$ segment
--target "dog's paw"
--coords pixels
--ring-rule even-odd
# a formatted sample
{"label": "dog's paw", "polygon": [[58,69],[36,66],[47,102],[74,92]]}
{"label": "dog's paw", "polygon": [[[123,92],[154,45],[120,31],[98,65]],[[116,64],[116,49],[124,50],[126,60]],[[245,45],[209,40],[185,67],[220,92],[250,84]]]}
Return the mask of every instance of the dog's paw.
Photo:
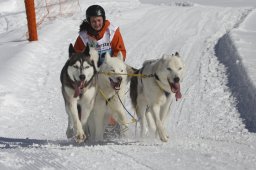
{"label": "dog's paw", "polygon": [[69,128],[67,128],[66,133],[67,138],[72,138],[73,136],[73,129]]}
{"label": "dog's paw", "polygon": [[169,135],[167,134],[166,133],[166,138],[169,139]]}
{"label": "dog's paw", "polygon": [[166,135],[167,134],[162,131],[159,131],[159,136],[161,141],[163,142],[167,142],[169,137]]}
{"label": "dog's paw", "polygon": [[141,139],[142,138],[145,138],[149,136],[149,129],[146,127],[142,127],[140,134]]}
{"label": "dog's paw", "polygon": [[75,141],[78,143],[81,143],[85,141],[86,137],[87,136],[83,133],[79,133],[81,134],[77,134],[75,137]]}
{"label": "dog's paw", "polygon": [[160,140],[163,142],[168,142],[168,138],[166,137],[160,137]]}
{"label": "dog's paw", "polygon": [[164,132],[167,139],[169,139],[169,135],[166,130],[165,128],[164,131]]}

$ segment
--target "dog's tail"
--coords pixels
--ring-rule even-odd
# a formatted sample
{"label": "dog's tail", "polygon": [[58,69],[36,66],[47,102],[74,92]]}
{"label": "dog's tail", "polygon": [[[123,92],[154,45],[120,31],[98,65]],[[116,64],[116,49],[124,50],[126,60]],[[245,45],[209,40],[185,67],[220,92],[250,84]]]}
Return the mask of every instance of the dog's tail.
{"label": "dog's tail", "polygon": [[[138,87],[138,77],[134,76],[136,77],[132,77],[130,83],[130,95],[133,107],[134,107],[135,110],[137,106]],[[135,72],[136,74],[140,71],[139,70]]]}

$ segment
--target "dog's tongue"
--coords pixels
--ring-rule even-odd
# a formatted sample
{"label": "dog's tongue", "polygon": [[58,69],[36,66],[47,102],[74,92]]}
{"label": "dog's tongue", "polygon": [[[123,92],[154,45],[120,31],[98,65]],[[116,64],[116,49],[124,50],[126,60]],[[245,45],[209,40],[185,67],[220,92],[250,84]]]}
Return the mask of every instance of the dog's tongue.
{"label": "dog's tongue", "polygon": [[120,83],[115,83],[114,86],[115,91],[116,90],[120,90]]}
{"label": "dog's tongue", "polygon": [[111,79],[110,78],[111,85],[114,90],[120,90],[120,83],[122,83],[118,81],[116,82]]}
{"label": "dog's tongue", "polygon": [[74,96],[75,98],[79,96],[81,92],[81,88],[82,90],[84,86],[84,81],[82,81],[78,82],[75,86],[75,92]]}
{"label": "dog's tongue", "polygon": [[176,101],[182,97],[182,95],[180,91],[180,84],[179,83],[175,83],[171,85],[173,86],[171,87],[173,92],[175,93]]}

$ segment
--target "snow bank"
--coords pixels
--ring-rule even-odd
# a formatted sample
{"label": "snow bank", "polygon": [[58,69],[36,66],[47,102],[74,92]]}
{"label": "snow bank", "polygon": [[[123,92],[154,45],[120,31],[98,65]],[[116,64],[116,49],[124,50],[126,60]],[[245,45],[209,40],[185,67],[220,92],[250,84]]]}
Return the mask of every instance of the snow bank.
{"label": "snow bank", "polygon": [[256,104],[255,106],[256,100],[256,91],[255,87],[250,79],[247,74],[245,66],[240,62],[242,58],[241,58],[232,38],[229,32],[228,34],[226,34],[221,38],[219,40],[215,47],[216,55],[221,63],[222,63],[227,67],[228,77],[228,86],[230,89],[232,93],[237,100],[237,107],[242,119],[243,119],[247,129],[252,132],[256,132]]}
{"label": "snow bank", "polygon": [[256,63],[255,57],[256,49],[254,48],[256,41],[255,23],[256,17],[256,13],[254,9],[251,9],[248,14],[242,19],[243,23],[238,23],[230,32],[226,34],[220,39],[215,47],[216,54],[219,60],[227,67],[228,75],[228,85],[233,95],[237,100],[237,108],[245,124],[247,129],[251,132],[256,132],[256,94],[256,88],[255,61]]}

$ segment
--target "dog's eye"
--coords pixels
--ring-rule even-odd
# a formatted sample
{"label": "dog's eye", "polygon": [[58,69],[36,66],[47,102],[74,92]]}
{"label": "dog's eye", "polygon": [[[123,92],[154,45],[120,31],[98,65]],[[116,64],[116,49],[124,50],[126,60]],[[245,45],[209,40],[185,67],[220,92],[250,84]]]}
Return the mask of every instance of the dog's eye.
{"label": "dog's eye", "polygon": [[124,72],[124,70],[121,70],[121,72]]}
{"label": "dog's eye", "polygon": [[115,72],[115,70],[111,70],[111,72]]}
{"label": "dog's eye", "polygon": [[76,65],[72,66],[76,69],[78,69],[80,68]]}
{"label": "dog's eye", "polygon": [[181,67],[177,70],[181,70],[183,68]]}
{"label": "dog's eye", "polygon": [[84,69],[88,69],[89,67],[90,66],[86,66],[85,68],[84,66]]}
{"label": "dog's eye", "polygon": [[168,71],[172,71],[172,69],[171,68],[167,68]]}

